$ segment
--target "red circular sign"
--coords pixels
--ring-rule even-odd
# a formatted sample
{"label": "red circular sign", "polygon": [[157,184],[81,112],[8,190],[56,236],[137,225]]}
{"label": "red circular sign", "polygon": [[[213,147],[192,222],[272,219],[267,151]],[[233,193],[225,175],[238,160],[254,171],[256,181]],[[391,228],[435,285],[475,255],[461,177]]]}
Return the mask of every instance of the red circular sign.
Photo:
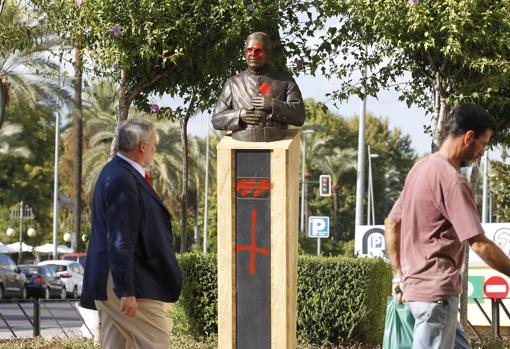
{"label": "red circular sign", "polygon": [[507,297],[509,291],[509,287],[507,282],[504,278],[497,276],[493,276],[488,279],[484,284],[483,289],[484,293],[487,298],[498,299],[502,299]]}

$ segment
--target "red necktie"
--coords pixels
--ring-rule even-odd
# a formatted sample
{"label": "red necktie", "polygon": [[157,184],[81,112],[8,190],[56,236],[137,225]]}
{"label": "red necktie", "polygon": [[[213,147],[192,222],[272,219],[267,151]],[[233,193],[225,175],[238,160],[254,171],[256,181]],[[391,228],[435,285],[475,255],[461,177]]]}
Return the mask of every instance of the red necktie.
{"label": "red necktie", "polygon": [[149,183],[152,188],[153,186],[153,184],[151,179],[148,173],[146,171],[145,174],[145,180]]}

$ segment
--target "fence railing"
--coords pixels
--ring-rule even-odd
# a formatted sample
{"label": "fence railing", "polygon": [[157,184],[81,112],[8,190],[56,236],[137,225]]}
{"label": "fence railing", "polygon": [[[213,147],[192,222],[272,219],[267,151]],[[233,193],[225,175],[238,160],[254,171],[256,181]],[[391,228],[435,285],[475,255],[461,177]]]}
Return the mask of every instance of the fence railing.
{"label": "fence railing", "polygon": [[[501,333],[500,310],[501,308],[510,321],[510,313],[506,307],[501,299],[497,299],[488,298],[482,297],[484,298],[471,298],[475,303],[487,321],[491,328],[491,335],[495,338],[502,338]],[[491,299],[491,318],[488,315],[481,305],[479,300],[484,300],[487,299]],[[472,326],[470,327],[474,330]],[[477,332],[478,337],[480,337],[478,334]]]}
{"label": "fence railing", "polygon": [[[67,304],[71,308],[81,321],[82,325],[84,325],[86,329],[92,336],[94,335],[93,331],[89,327],[77,308],[77,304],[78,300],[57,300],[35,299],[24,300],[16,299],[4,299],[0,301],[0,305],[5,304],[16,304],[25,318],[32,328],[33,337],[41,336],[41,307],[45,310],[67,338],[70,338],[69,332],[50,308],[49,304]],[[4,323],[14,338],[19,338],[14,328],[0,308],[0,321]],[[32,304],[32,309],[31,314],[22,306],[25,304]]]}

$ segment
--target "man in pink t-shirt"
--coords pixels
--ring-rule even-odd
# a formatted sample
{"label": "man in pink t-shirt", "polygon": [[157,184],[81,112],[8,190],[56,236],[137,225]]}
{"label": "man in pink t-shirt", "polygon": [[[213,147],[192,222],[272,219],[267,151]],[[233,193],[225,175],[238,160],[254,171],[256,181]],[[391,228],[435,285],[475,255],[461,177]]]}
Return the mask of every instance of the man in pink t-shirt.
{"label": "man in pink t-shirt", "polygon": [[438,349],[471,348],[466,335],[457,320],[458,298],[461,291],[460,272],[464,257],[464,241],[468,242],[473,250],[491,267],[510,276],[510,261],[496,245],[485,237],[472,193],[466,180],[459,172],[460,167],[467,166],[483,154],[497,125],[494,117],[482,108],[474,105],[460,104],[452,110],[448,118],[445,129],[445,138],[439,151],[416,163],[407,176],[403,190],[385,222],[385,232],[386,246],[394,274],[393,283],[396,298],[401,302],[405,299],[415,319],[413,342],[413,349]]}

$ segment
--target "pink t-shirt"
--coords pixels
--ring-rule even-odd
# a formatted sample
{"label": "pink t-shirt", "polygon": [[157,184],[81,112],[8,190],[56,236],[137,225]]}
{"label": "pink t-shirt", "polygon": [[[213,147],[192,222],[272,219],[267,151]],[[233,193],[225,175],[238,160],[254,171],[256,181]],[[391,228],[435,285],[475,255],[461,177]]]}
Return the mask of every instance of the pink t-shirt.
{"label": "pink t-shirt", "polygon": [[480,223],[480,219],[472,193],[465,178],[439,153],[435,153],[415,164],[408,174],[403,191],[391,211],[389,217],[394,222],[401,223],[401,266],[404,279],[404,293],[407,300],[430,301],[446,296],[459,295],[461,291],[460,280],[460,271],[464,258],[463,241],[484,233]]}

